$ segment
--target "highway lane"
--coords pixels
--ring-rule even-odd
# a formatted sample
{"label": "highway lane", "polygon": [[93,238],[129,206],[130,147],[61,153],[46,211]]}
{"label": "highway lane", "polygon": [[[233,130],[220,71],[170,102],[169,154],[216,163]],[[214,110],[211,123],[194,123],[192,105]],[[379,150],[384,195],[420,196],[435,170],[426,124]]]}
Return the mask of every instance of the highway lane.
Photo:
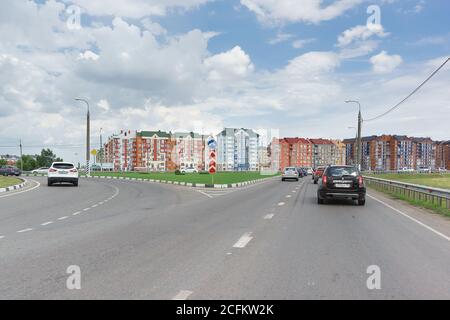
{"label": "highway lane", "polygon": [[[240,298],[244,299],[263,298],[430,298],[450,298],[449,242],[417,224],[369,198],[366,207],[352,206],[347,201],[319,207],[315,201],[315,187],[309,178],[299,182],[270,181],[211,198],[190,188],[128,181],[104,180],[81,180],[86,189],[58,188],[49,190],[46,186],[8,200],[6,208],[14,208],[17,218],[11,213],[0,212],[0,219],[4,219],[8,230],[48,219],[57,219],[56,214],[59,202],[37,205],[34,210],[27,202],[39,197],[50,197],[49,193],[58,193],[72,205],[69,211],[76,210],[114,194],[116,188],[120,191],[113,199],[84,213],[23,233],[15,233],[0,240],[0,298],[101,299],[105,298],[168,299],[181,295],[190,298]],[[66,290],[66,267],[76,264],[80,266],[82,275],[82,290]],[[382,273],[382,290],[369,291],[366,287],[367,267],[373,264],[379,265]],[[66,190],[73,190],[72,197],[64,198]],[[0,205],[7,203],[0,199]]]}

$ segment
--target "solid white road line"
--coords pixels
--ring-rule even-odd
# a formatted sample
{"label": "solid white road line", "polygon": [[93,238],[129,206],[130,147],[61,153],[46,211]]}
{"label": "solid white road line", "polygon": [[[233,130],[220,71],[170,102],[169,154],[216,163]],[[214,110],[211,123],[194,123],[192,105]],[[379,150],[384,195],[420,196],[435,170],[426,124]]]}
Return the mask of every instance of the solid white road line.
{"label": "solid white road line", "polygon": [[274,216],[274,214],[267,214],[264,218],[265,220],[269,220],[273,218]]}
{"label": "solid white road line", "polygon": [[[38,184],[32,188],[22,191],[16,192],[9,194],[8,194],[1,196],[0,197],[1,198],[12,196],[27,192],[31,191],[39,187],[41,184],[37,181],[30,179],[30,181],[32,181]],[[26,179],[25,179],[26,180],[25,182],[29,181]]]}
{"label": "solid white road line", "polygon": [[400,214],[413,221],[427,229],[432,232],[447,240],[448,241],[450,241],[450,237],[442,233],[423,223],[418,220],[399,210],[395,208],[383,201],[375,197],[368,194],[367,195],[367,196],[382,204]]}
{"label": "solid white road line", "polygon": [[235,248],[243,248],[253,239],[252,234],[251,232],[247,232],[249,233],[245,233],[233,246]]}
{"label": "solid white road line", "polygon": [[285,205],[285,202],[280,202],[279,201],[278,206],[282,206]]}
{"label": "solid white road line", "polygon": [[68,218],[68,216],[64,216],[57,219],[58,220],[64,220]]}
{"label": "solid white road line", "polygon": [[182,290],[171,300],[186,300],[193,292],[188,290]]}
{"label": "solid white road line", "polygon": [[34,230],[32,228],[29,228],[25,229],[17,231],[17,233],[23,233],[28,232]]}
{"label": "solid white road line", "polygon": [[49,222],[42,223],[41,226],[45,226],[49,225],[53,223],[53,221],[47,221]]}

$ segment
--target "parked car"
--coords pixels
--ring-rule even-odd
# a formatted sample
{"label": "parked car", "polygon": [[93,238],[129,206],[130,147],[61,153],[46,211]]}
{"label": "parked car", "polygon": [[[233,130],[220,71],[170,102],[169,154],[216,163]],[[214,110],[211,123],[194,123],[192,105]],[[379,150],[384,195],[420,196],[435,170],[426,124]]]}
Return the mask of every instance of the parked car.
{"label": "parked car", "polygon": [[405,167],[401,167],[403,168],[400,168],[396,171],[399,173],[403,173],[414,172],[414,169]]}
{"label": "parked car", "polygon": [[437,172],[440,173],[446,173],[448,170],[445,168],[437,168]]}
{"label": "parked car", "polygon": [[181,173],[198,173],[198,170],[194,168],[183,168],[185,169],[181,169]]}
{"label": "parked car", "polygon": [[418,168],[418,172],[421,173],[431,173],[431,167],[423,166],[419,166]]}
{"label": "parked car", "polygon": [[319,179],[320,178],[321,178],[323,173],[325,169],[325,167],[324,166],[321,166],[317,167],[312,176],[312,178],[314,182],[314,184],[317,184]]}
{"label": "parked car", "polygon": [[20,176],[21,174],[21,170],[16,167],[10,166],[1,166],[0,169],[0,175],[7,176]]}
{"label": "parked car", "polygon": [[54,162],[51,166],[48,171],[48,186],[52,186],[55,183],[62,183],[64,182],[71,183],[75,186],[78,186],[79,174],[78,170],[73,163],[63,162]]}
{"label": "parked car", "polygon": [[295,179],[297,182],[299,179],[299,175],[297,169],[298,168],[292,167],[287,167],[283,170],[281,180],[284,181],[288,179]]}
{"label": "parked car", "polygon": [[307,172],[307,175],[313,175],[313,168],[309,167],[308,167],[306,168],[305,168]]}
{"label": "parked car", "polygon": [[298,167],[297,170],[299,174],[299,177],[303,177],[306,176],[306,171],[302,168]]}
{"label": "parked car", "polygon": [[365,205],[366,189],[363,177],[357,167],[353,166],[333,165],[326,168],[319,183],[317,193],[317,198],[318,204],[323,204],[328,199],[349,199],[356,200],[360,206]]}
{"label": "parked car", "polygon": [[46,174],[48,173],[48,169],[50,168],[47,167],[42,167],[31,171],[32,174]]}

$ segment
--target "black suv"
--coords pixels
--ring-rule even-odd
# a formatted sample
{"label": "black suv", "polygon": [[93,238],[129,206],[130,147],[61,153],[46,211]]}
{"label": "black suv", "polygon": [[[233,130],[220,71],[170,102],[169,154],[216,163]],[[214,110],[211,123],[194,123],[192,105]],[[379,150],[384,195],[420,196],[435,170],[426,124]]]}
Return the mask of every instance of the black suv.
{"label": "black suv", "polygon": [[7,176],[13,176],[11,175],[20,176],[21,174],[21,170],[15,167],[11,166],[1,166],[0,169],[0,175]]}
{"label": "black suv", "polygon": [[317,196],[318,204],[323,204],[326,199],[348,199],[357,200],[359,205],[365,205],[365,201],[366,189],[362,175],[356,167],[352,166],[337,165],[327,166],[320,180],[319,178],[319,184],[317,192]]}

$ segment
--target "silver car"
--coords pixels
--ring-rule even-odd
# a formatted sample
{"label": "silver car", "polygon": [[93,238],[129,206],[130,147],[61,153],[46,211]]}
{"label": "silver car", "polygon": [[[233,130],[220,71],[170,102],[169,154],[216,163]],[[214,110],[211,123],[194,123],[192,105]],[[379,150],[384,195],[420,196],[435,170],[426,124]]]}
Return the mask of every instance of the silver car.
{"label": "silver car", "polygon": [[297,181],[299,180],[299,176],[298,171],[295,167],[286,167],[283,171],[281,180],[284,181],[287,179],[294,179]]}

